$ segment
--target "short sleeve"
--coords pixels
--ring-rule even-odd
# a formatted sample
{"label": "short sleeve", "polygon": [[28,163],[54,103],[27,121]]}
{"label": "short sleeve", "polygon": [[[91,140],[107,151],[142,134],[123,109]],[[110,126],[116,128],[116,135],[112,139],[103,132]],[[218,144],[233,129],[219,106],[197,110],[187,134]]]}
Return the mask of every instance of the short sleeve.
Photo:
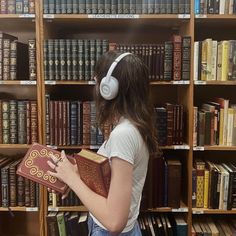
{"label": "short sleeve", "polygon": [[113,130],[113,131],[110,136],[108,141],[109,149],[108,156],[109,158],[113,157],[117,157],[126,161],[132,164],[134,164],[134,160],[138,150],[138,144],[139,140],[138,137],[138,133],[135,129],[134,127],[130,126],[128,127],[124,127]]}

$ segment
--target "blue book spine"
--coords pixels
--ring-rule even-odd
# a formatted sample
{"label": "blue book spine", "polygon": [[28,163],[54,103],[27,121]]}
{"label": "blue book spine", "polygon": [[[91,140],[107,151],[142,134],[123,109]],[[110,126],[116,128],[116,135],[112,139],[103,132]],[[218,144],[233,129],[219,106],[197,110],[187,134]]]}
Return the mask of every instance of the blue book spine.
{"label": "blue book spine", "polygon": [[195,14],[200,14],[200,0],[195,0],[194,2],[195,6],[194,4],[194,10]]}

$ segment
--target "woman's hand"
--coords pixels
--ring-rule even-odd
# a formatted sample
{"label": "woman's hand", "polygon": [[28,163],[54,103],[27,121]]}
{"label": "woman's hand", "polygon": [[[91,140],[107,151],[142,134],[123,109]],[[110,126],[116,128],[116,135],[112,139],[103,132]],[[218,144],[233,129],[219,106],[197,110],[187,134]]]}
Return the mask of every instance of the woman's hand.
{"label": "woman's hand", "polygon": [[68,159],[65,154],[64,149],[61,153],[61,158],[59,159],[57,158],[53,155],[49,156],[51,157],[51,161],[47,161],[47,164],[55,171],[48,171],[48,174],[59,179],[61,181],[62,181],[68,185],[70,182],[75,180],[75,178],[78,178],[79,174],[78,169],[76,164],[72,164]]}

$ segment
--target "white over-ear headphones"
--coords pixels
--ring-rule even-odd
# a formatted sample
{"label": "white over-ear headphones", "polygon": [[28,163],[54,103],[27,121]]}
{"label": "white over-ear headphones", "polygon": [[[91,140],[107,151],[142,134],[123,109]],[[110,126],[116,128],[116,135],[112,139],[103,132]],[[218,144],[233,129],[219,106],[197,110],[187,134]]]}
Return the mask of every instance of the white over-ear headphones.
{"label": "white over-ear headphones", "polygon": [[119,84],[118,80],[114,77],[112,75],[113,72],[118,63],[126,56],[132,54],[130,53],[123,53],[115,59],[115,60],[111,65],[108,71],[106,76],[101,80],[100,87],[100,93],[103,98],[107,100],[111,100],[115,98],[117,96],[119,88]]}

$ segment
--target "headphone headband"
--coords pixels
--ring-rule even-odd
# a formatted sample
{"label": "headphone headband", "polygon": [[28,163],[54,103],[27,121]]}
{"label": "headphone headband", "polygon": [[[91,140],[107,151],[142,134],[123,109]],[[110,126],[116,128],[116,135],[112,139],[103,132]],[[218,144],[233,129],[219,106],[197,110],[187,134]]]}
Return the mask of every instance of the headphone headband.
{"label": "headphone headband", "polygon": [[128,52],[125,53],[122,53],[121,55],[117,57],[111,65],[108,71],[106,76],[106,80],[109,82],[111,76],[116,66],[119,62],[120,61],[126,56],[132,54]]}

